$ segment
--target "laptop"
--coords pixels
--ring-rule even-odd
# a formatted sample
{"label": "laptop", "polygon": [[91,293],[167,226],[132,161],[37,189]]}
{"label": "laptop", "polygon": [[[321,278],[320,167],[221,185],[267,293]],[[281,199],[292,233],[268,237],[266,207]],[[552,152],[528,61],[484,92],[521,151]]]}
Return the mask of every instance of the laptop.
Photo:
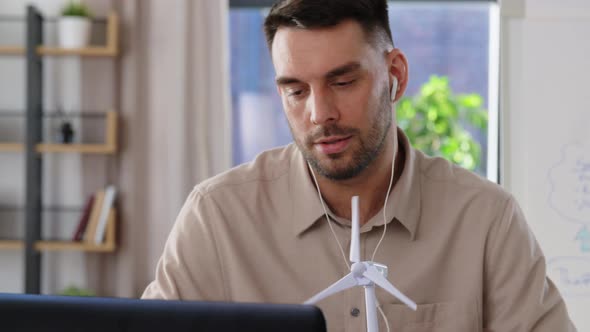
{"label": "laptop", "polygon": [[147,300],[88,297],[49,296],[45,295],[0,294],[0,330],[4,332],[99,332],[152,332],[274,332],[326,332],[326,324],[322,313],[317,307],[304,305],[210,302]]}

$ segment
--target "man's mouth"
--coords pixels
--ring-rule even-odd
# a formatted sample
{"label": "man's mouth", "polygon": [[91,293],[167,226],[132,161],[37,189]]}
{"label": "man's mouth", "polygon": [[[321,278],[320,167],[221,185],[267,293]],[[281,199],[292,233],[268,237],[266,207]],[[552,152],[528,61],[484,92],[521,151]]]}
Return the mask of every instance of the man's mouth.
{"label": "man's mouth", "polygon": [[328,137],[325,137],[318,140],[314,143],[314,147],[320,152],[324,154],[335,154],[343,152],[349,145],[351,140],[352,136],[332,136]]}

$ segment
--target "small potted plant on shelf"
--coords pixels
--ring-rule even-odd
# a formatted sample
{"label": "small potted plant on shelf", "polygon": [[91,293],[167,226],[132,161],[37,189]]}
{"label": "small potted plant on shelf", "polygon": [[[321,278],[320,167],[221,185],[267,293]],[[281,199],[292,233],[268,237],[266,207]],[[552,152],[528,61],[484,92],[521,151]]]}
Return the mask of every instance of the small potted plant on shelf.
{"label": "small potted plant on shelf", "polygon": [[91,27],[91,15],[87,6],[81,2],[72,0],[68,4],[64,6],[61,12],[61,16],[58,22],[58,33],[59,45],[63,48],[83,48],[89,44]]}

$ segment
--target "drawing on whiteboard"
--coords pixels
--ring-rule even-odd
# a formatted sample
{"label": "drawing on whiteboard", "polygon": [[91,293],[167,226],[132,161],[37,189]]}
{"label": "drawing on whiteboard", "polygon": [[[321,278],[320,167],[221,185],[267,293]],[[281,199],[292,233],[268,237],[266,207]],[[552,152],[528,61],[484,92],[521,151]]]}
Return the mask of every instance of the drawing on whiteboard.
{"label": "drawing on whiteboard", "polygon": [[581,253],[590,253],[590,232],[587,227],[590,226],[590,147],[580,143],[575,143],[564,146],[561,151],[561,160],[551,168],[548,175],[548,179],[550,184],[549,205],[554,210],[567,221],[578,224],[582,227],[573,238],[580,246]]}
{"label": "drawing on whiteboard", "polygon": [[581,251],[590,253],[590,231],[588,231],[587,227],[584,226],[578,233],[576,236],[575,240],[580,242],[581,246]]}
{"label": "drawing on whiteboard", "polygon": [[562,294],[569,296],[590,296],[590,258],[578,257],[556,257],[548,261],[547,268],[548,273],[552,275],[552,280],[556,283]]}

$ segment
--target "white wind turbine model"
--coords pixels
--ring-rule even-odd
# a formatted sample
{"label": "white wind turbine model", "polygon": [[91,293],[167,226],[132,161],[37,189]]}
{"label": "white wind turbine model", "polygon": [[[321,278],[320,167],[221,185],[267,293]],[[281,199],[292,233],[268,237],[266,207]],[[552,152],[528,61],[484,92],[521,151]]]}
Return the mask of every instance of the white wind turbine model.
{"label": "white wind turbine model", "polygon": [[353,264],[351,266],[351,272],[347,275],[327,288],[303,303],[306,304],[313,304],[331,295],[356,286],[363,286],[365,290],[366,318],[368,332],[378,332],[377,302],[375,292],[375,285],[379,286],[391,294],[412,309],[416,310],[418,305],[410,299],[395,287],[386,279],[387,273],[387,266],[369,261],[360,261],[360,251],[359,240],[360,236],[359,227],[359,200],[357,195],[352,198],[352,226],[351,237],[350,260]]}

